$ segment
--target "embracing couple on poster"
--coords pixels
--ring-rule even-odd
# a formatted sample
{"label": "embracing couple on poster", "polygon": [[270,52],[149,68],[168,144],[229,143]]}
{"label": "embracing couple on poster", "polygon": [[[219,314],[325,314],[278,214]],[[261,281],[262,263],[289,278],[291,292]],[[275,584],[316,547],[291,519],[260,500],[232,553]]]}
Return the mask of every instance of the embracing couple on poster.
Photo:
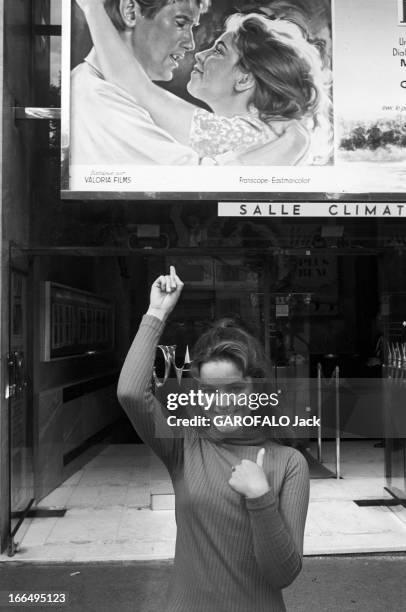
{"label": "embracing couple on poster", "polygon": [[303,28],[286,19],[272,19],[261,13],[235,13],[229,16],[222,33],[209,48],[196,54],[187,89],[194,98],[205,103],[207,110],[191,103],[156,85],[153,81],[169,81],[187,53],[195,48],[193,31],[199,24],[200,14],[209,11],[207,0],[75,0],[85,15],[94,46],[84,62],[73,70],[71,82],[71,164],[186,165],[208,164],[227,165],[323,165],[331,162],[332,134],[330,88],[331,84],[330,72],[323,64],[318,45],[310,41]]}

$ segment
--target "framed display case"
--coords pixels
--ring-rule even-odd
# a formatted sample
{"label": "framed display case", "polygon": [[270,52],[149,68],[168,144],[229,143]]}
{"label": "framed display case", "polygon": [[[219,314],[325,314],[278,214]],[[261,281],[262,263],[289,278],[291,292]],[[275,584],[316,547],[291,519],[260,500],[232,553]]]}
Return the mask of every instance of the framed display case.
{"label": "framed display case", "polygon": [[42,311],[41,332],[41,361],[51,361],[57,359],[91,355],[99,352],[111,350],[114,344],[114,311],[112,302],[103,297],[92,293],[48,281],[45,281],[41,288]]}

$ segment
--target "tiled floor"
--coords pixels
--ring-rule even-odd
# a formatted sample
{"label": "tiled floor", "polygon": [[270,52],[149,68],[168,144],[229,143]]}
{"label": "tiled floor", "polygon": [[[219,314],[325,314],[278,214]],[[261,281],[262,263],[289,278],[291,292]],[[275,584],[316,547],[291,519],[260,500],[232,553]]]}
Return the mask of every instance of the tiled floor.
{"label": "tiled floor", "polygon": [[[162,559],[173,557],[176,531],[173,508],[172,487],[165,468],[146,446],[139,445],[108,445],[82,469],[73,474],[65,483],[41,501],[40,506],[47,507],[68,508],[64,517],[32,519],[20,534],[19,551],[13,560],[80,561],[113,559],[122,560]],[[372,441],[352,442],[342,444],[342,479],[311,480],[311,497],[305,536],[305,555],[311,555],[340,553],[406,551],[406,508],[358,507],[353,499],[391,498],[384,488],[383,449],[374,448]],[[325,465],[334,471],[334,443],[326,443],[323,448]],[[151,495],[156,506],[167,510],[151,510]],[[10,560],[4,554],[0,560]]]}

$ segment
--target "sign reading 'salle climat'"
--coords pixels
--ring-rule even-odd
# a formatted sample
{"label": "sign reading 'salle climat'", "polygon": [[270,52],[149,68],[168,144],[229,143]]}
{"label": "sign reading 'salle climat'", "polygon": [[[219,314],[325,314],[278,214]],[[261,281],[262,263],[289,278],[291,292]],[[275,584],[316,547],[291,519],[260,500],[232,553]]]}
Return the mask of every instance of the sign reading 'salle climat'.
{"label": "sign reading 'salle climat'", "polygon": [[[257,197],[260,202],[273,193],[406,194],[406,0],[288,0],[268,0],[254,9],[251,1],[174,0],[160,7],[123,0],[112,1],[82,12],[79,1],[67,0],[63,3],[62,112],[62,196],[68,198],[132,198],[159,197],[232,199]],[[332,209],[328,215],[347,216],[345,210]]]}

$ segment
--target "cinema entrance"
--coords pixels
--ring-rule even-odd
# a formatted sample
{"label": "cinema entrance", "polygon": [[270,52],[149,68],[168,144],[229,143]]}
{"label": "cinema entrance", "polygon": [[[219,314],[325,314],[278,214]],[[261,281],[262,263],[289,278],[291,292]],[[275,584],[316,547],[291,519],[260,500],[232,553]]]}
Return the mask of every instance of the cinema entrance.
{"label": "cinema entrance", "polygon": [[[402,500],[405,492],[403,403],[406,299],[403,248],[399,243],[399,224],[319,221],[236,221],[213,219],[209,224],[191,202],[189,208],[152,211],[146,223],[140,223],[137,211],[128,204],[120,205],[127,217],[125,224],[99,225],[99,245],[11,248],[13,300],[11,328],[15,358],[13,383],[18,394],[10,396],[11,490],[10,527],[14,530],[25,509],[27,518],[67,511],[87,498],[97,495],[94,482],[84,480],[75,498],[72,482],[90,466],[107,465],[106,449],[134,448],[121,464],[116,456],[115,478],[122,482],[138,474],[130,489],[142,508],[170,509],[173,499],[167,476],[138,438],[116,399],[116,386],[120,367],[148,302],[150,283],[172,264],[186,283],[182,299],[167,325],[156,360],[157,394],[164,404],[168,392],[187,386],[187,358],[199,334],[215,319],[231,316],[262,341],[271,360],[275,388],[286,397],[285,405],[291,416],[321,416],[321,427],[306,427],[288,441],[304,453],[317,478],[346,483],[347,478],[363,479],[366,487],[371,477],[382,477],[379,489],[372,487],[370,497]],[[199,233],[203,238],[199,245],[184,244]],[[116,488],[117,497],[125,506],[125,496]],[[28,408],[14,409],[17,400]],[[70,492],[72,496],[63,502],[61,495]],[[21,430],[26,431],[27,441],[21,441]],[[114,487],[111,472],[106,481]],[[165,350],[174,346],[172,357]]]}

